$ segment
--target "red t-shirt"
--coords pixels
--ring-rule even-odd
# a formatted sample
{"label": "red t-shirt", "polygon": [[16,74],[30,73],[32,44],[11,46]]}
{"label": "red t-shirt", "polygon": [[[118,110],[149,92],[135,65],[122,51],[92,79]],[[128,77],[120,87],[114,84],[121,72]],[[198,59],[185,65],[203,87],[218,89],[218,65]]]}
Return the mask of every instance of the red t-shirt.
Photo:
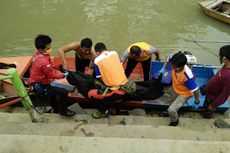
{"label": "red t-shirt", "polygon": [[206,92],[207,97],[212,101],[211,107],[212,106],[213,108],[217,108],[217,107],[225,102],[230,94],[230,68],[223,68],[219,70],[216,75],[212,77],[209,81],[207,85]]}
{"label": "red t-shirt", "polygon": [[32,57],[32,63],[30,71],[30,77],[28,78],[28,82],[30,83],[39,82],[43,84],[47,84],[51,83],[52,79],[59,79],[63,78],[63,74],[59,71],[55,70],[53,65],[52,64],[49,54],[44,54],[37,50]]}

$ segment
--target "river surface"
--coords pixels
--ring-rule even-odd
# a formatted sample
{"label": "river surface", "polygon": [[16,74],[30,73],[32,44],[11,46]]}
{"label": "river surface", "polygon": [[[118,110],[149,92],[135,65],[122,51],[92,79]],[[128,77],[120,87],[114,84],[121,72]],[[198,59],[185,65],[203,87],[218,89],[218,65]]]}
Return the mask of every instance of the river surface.
{"label": "river surface", "polygon": [[[117,50],[120,54],[132,43],[139,41],[144,41],[158,48],[164,60],[168,54],[176,52],[180,50],[187,50],[192,52],[197,58],[199,63],[219,65],[218,58],[218,54],[219,48],[223,45],[230,44],[230,25],[224,23],[207,16],[200,9],[198,4],[199,0],[108,0],[0,0],[0,57],[32,55],[34,51],[34,39],[37,34],[47,34],[51,36],[53,40],[53,54],[57,55],[56,49],[62,45],[88,37],[92,38],[94,44],[98,42],[104,42],[109,50]],[[71,57],[74,53],[69,53]]]}

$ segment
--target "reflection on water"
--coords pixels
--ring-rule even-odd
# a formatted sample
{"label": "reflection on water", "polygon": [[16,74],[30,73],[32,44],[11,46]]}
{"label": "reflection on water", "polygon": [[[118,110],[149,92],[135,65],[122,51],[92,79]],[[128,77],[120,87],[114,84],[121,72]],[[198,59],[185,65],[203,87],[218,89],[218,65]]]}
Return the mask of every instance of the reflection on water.
{"label": "reflection on water", "polygon": [[[198,0],[188,0],[184,1],[172,0],[157,1],[147,0],[125,0],[93,0],[95,1],[87,0],[42,0],[38,1],[24,0],[0,0],[0,17],[1,21],[0,26],[0,47],[1,51],[0,56],[8,56],[31,55],[34,50],[34,39],[36,35],[42,33],[50,35],[53,40],[53,46],[54,50],[59,47],[65,44],[86,37],[93,38],[94,44],[99,41],[106,43],[108,47],[121,53],[132,43],[136,41],[145,41],[158,48],[164,59],[169,53],[181,50],[188,50],[194,53],[198,58],[198,62],[203,63],[218,64],[218,49],[223,45],[230,44],[230,34],[229,25],[206,16],[200,9],[198,5]],[[228,42],[226,43],[216,43],[218,42]]]}

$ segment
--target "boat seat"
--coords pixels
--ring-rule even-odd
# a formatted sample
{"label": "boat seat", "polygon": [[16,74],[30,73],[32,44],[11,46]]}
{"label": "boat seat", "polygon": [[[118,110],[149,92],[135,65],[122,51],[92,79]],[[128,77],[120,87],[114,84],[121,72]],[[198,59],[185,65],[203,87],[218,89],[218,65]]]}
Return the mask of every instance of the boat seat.
{"label": "boat seat", "polygon": [[223,13],[223,9],[222,5],[220,5],[215,7],[212,9],[218,12]]}
{"label": "boat seat", "polygon": [[224,12],[223,13],[227,15],[230,15],[230,9]]}

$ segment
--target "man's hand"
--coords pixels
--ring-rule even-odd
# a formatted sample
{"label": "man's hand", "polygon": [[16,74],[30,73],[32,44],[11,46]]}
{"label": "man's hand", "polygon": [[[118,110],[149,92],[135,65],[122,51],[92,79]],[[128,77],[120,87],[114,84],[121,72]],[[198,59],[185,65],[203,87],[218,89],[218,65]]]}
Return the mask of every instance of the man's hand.
{"label": "man's hand", "polygon": [[163,74],[165,70],[165,69],[166,68],[162,67],[159,72]]}
{"label": "man's hand", "polygon": [[161,60],[160,56],[156,56],[156,61],[161,61]]}
{"label": "man's hand", "polygon": [[63,78],[68,76],[69,72],[65,72],[64,74],[63,72]]}
{"label": "man's hand", "polygon": [[67,64],[63,64],[63,68],[66,72],[68,69],[68,65]]}
{"label": "man's hand", "polygon": [[210,104],[208,107],[208,111],[214,111],[214,109]]}
{"label": "man's hand", "polygon": [[192,104],[192,108],[195,110],[198,110],[200,106],[199,107],[200,100],[196,101],[195,99],[193,106]]}
{"label": "man's hand", "polygon": [[200,100],[195,100],[194,103],[198,105],[200,102]]}

